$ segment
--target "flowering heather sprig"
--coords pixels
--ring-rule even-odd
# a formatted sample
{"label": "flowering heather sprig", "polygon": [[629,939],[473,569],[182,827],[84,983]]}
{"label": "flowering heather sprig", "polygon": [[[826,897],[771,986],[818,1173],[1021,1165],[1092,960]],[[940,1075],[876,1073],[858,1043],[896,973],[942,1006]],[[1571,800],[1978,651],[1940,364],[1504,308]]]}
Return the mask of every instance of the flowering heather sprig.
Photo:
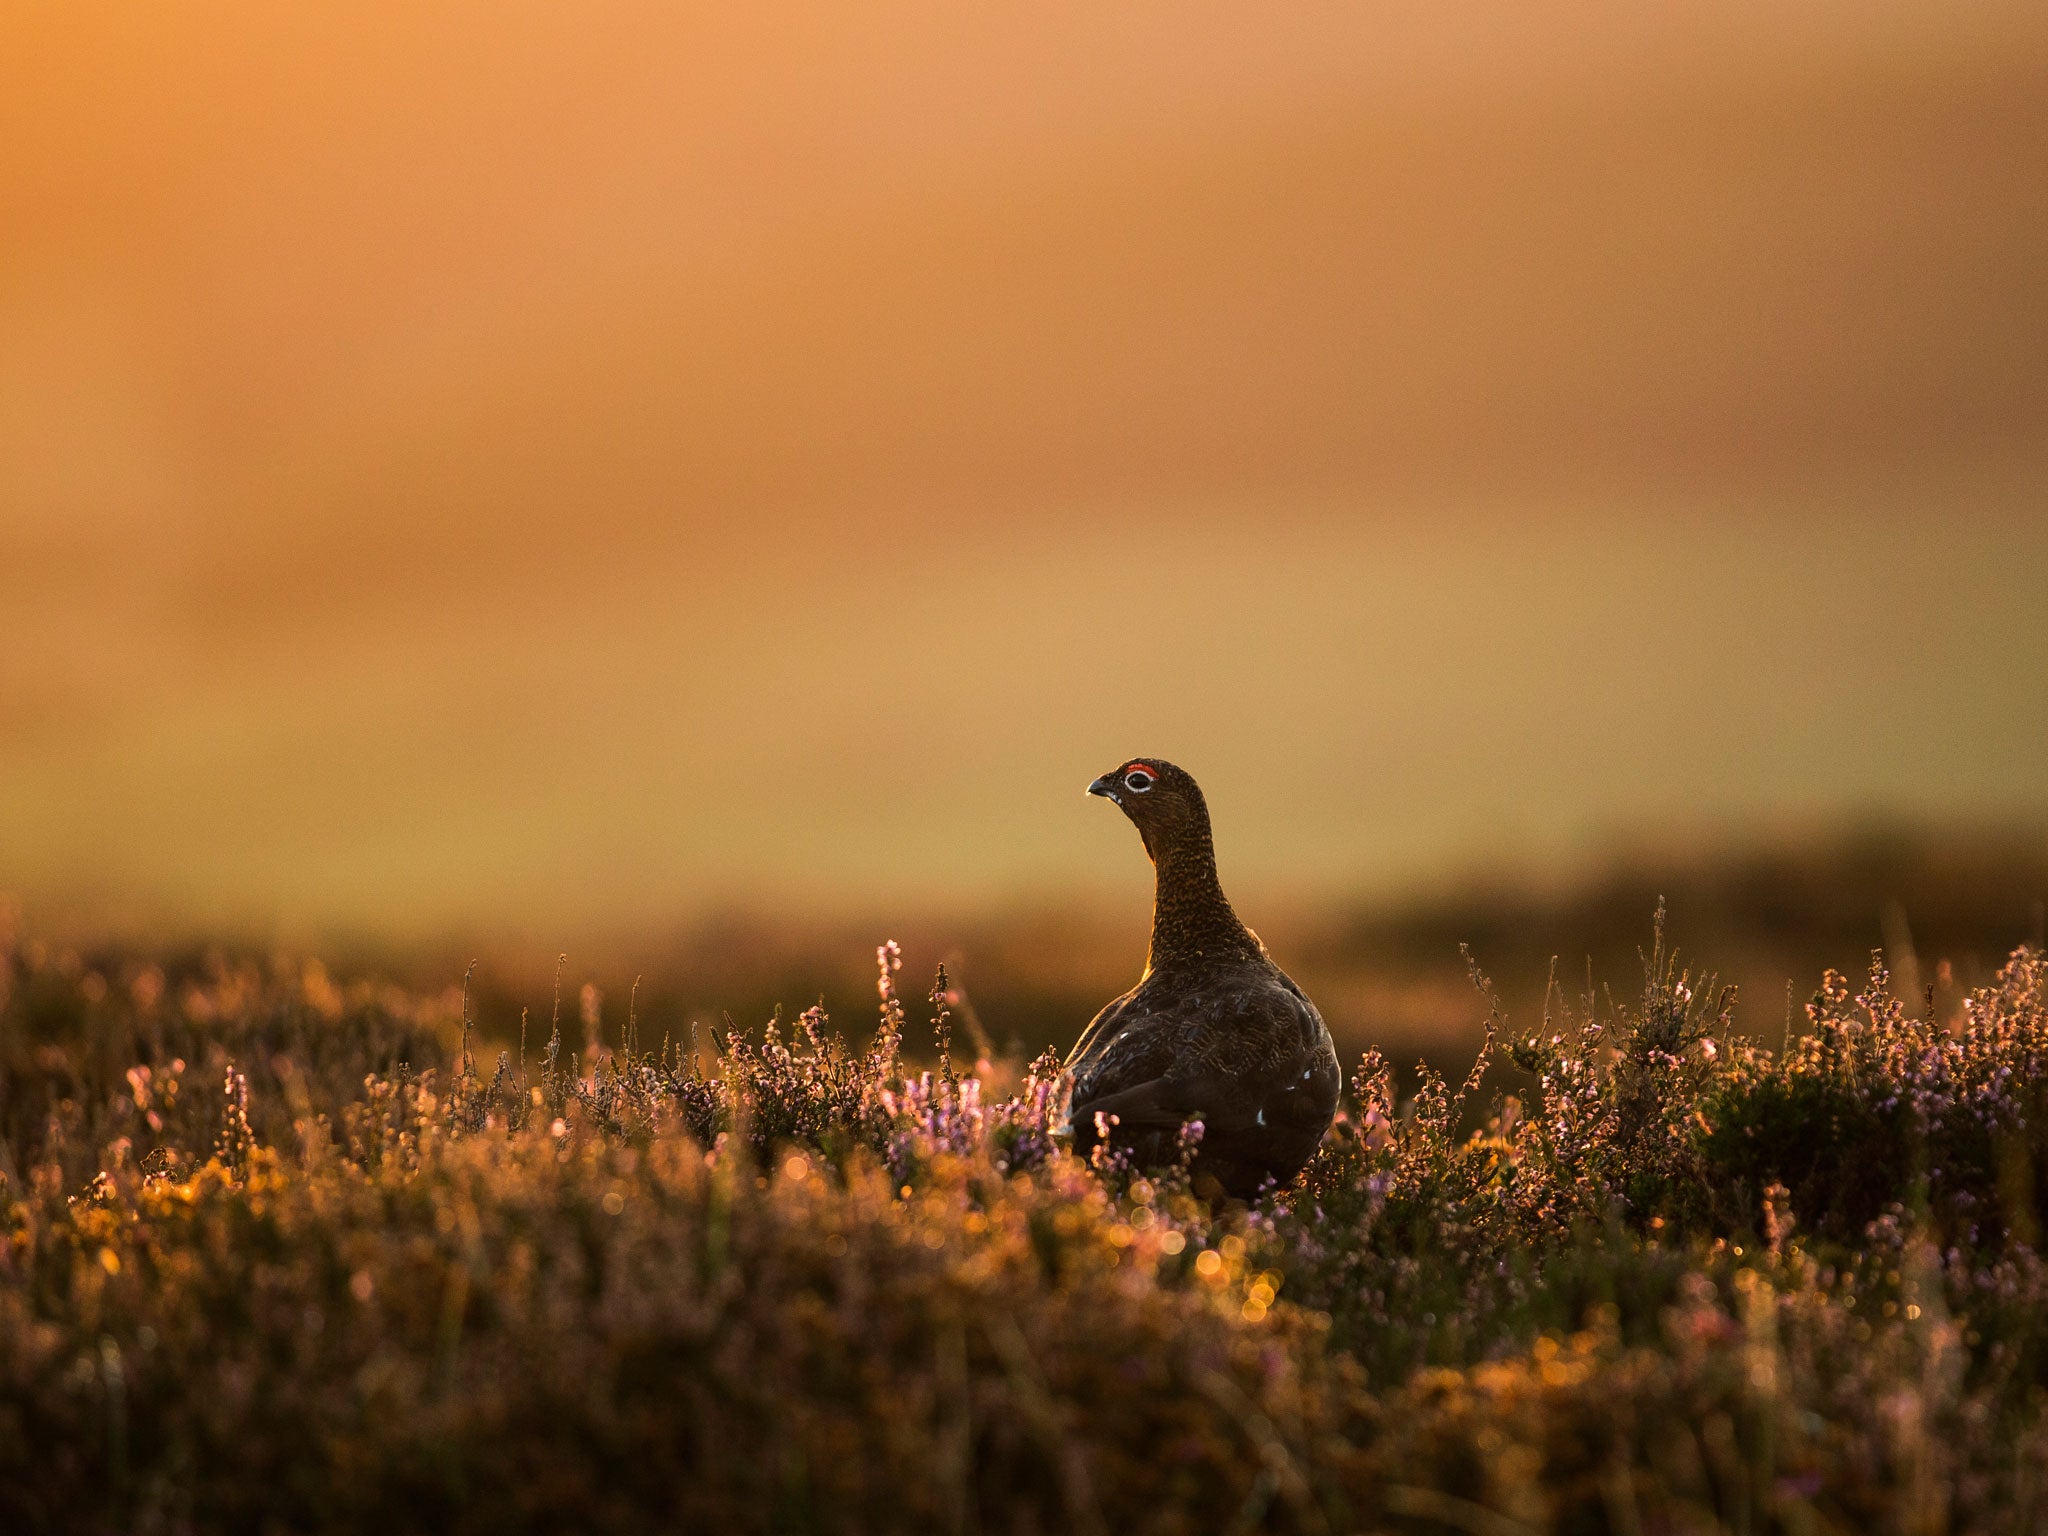
{"label": "flowering heather sprig", "polygon": [[929,1001],[933,1009],[932,1023],[939,1064],[939,1076],[949,1083],[956,1081],[951,1052],[952,1041],[950,1009],[948,1003],[950,992],[945,966],[941,963],[937,968],[934,984],[929,994]]}
{"label": "flowering heather sprig", "polygon": [[1029,1064],[1018,1093],[988,1109],[985,1121],[989,1128],[990,1155],[998,1170],[1005,1173],[1029,1171],[1040,1167],[1058,1149],[1065,1116],[1064,1093],[1067,1086],[1062,1063],[1056,1054],[1048,1050]]}
{"label": "flowering heather sprig", "polygon": [[1114,1145],[1113,1131],[1120,1119],[1115,1114],[1097,1111],[1093,1115],[1095,1139],[1089,1153],[1089,1162],[1097,1173],[1115,1179],[1127,1178],[1135,1168],[1130,1147]]}
{"label": "flowering heather sprig", "polygon": [[896,1078],[906,1023],[905,1010],[895,990],[894,977],[902,968],[901,950],[897,942],[890,939],[876,950],[878,976],[877,981],[880,1021],[869,1055],[868,1076],[878,1089]]}
{"label": "flowering heather sprig", "polygon": [[223,1089],[224,1105],[221,1130],[215,1144],[215,1157],[226,1167],[234,1170],[245,1166],[256,1141],[248,1115],[249,1095],[247,1077],[230,1062],[224,1070]]}
{"label": "flowering heather sprig", "polygon": [[917,1166],[937,1155],[965,1156],[980,1151],[984,1142],[985,1120],[979,1079],[953,1080],[926,1070],[903,1083],[900,1089],[882,1089],[881,1104],[895,1125],[889,1140],[889,1163],[898,1180],[906,1179]]}
{"label": "flowering heather sprig", "polygon": [[880,1105],[890,1124],[887,1142],[888,1163],[901,1181],[939,1155],[961,1158],[986,1157],[1000,1173],[1024,1172],[1041,1166],[1060,1144],[1056,1130],[1061,1069],[1057,1058],[1049,1052],[1031,1063],[1016,1094],[991,1103],[979,1075],[949,1077],[929,1071],[880,1092]]}

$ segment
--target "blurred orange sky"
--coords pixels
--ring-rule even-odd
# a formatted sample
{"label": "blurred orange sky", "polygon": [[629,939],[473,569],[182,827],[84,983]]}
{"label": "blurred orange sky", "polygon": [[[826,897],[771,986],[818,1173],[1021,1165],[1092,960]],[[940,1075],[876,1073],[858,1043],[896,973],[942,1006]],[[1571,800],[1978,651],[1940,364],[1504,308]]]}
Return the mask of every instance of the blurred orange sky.
{"label": "blurred orange sky", "polygon": [[1739,834],[1871,814],[1957,820],[2048,815],[2048,9],[2035,0],[1303,5],[460,5],[12,6],[0,20],[0,887],[51,905],[268,930],[508,923],[553,935],[771,901],[807,912],[1143,891],[1137,840],[1081,786],[1133,752],[1175,756],[1209,786],[1228,880],[1271,892],[1401,892],[1483,865],[1559,872],[1624,836]]}

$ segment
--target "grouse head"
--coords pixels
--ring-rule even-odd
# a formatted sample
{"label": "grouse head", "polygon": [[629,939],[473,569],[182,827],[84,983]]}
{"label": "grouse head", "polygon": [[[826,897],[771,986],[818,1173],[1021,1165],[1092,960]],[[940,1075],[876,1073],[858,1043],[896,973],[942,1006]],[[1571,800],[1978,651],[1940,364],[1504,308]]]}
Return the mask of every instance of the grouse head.
{"label": "grouse head", "polygon": [[1156,862],[1167,849],[1198,839],[1206,844],[1209,834],[1209,818],[1203,795],[1191,776],[1175,765],[1158,758],[1136,758],[1097,778],[1088,787],[1088,793],[1111,799],[1138,828],[1149,856]]}

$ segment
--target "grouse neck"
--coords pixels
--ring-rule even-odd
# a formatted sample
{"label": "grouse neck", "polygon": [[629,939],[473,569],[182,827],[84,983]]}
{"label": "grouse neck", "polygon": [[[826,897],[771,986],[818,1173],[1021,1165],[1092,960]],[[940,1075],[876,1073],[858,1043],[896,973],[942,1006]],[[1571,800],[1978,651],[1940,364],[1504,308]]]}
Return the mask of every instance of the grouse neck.
{"label": "grouse neck", "polygon": [[1260,958],[1262,952],[1257,940],[1236,916],[1220,887],[1211,835],[1204,824],[1153,850],[1155,869],[1155,906],[1147,973],[1165,968],[1209,962]]}

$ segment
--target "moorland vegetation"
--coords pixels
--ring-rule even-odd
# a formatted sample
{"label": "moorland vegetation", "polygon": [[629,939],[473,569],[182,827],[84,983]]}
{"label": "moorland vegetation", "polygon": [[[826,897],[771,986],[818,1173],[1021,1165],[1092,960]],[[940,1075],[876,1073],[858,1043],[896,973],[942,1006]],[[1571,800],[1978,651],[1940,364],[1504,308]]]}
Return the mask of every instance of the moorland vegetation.
{"label": "moorland vegetation", "polygon": [[1410,1093],[1375,1053],[1355,1065],[1337,1124],[1296,1188],[1212,1207],[1176,1168],[1138,1169],[1065,1151],[1057,1060],[1003,1062],[955,1031],[944,974],[913,1026],[893,945],[879,952],[879,1019],[851,1040],[819,1011],[702,1039],[564,1041],[558,1006],[517,1049],[484,1053],[466,1009],[368,980],[337,984],[318,965],[66,951],[15,936],[0,943],[0,1530],[41,1531],[908,1531],[2017,1532],[2041,1529],[2048,1492],[2048,964],[2023,949],[1951,1016],[1894,993],[1881,956],[1856,983],[1830,971],[1775,1050],[1740,1032],[1731,995],[1678,965],[1658,930],[1628,997],[1552,995],[1539,1021],[1494,1019],[1462,1082],[1424,1070]]}

